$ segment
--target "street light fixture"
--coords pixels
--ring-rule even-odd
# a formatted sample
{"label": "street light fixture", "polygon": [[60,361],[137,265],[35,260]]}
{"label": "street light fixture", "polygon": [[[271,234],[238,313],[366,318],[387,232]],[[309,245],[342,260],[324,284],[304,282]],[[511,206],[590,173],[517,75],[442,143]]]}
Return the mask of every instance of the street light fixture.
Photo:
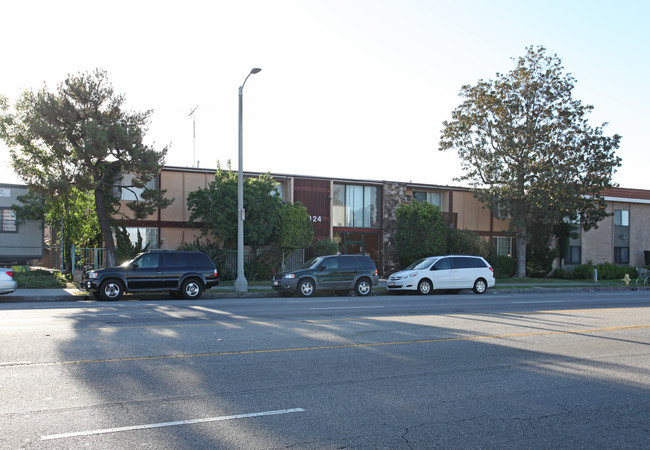
{"label": "street light fixture", "polygon": [[239,88],[239,137],[238,158],[239,162],[238,173],[238,235],[237,258],[237,279],[235,280],[234,287],[236,292],[248,292],[248,283],[244,274],[244,229],[245,211],[243,205],[243,113],[243,88],[249,76],[260,72],[261,68],[253,68],[244,80],[242,84]]}

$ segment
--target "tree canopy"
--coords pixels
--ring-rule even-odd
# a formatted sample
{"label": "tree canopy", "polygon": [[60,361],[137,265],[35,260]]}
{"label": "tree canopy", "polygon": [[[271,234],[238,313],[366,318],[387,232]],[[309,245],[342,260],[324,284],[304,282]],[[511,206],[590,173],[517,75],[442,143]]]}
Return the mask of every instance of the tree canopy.
{"label": "tree canopy", "polygon": [[607,124],[594,128],[588,123],[587,116],[594,108],[572,97],[575,80],[571,74],[565,73],[559,56],[547,54],[546,49],[541,47],[528,47],[526,54],[516,60],[516,67],[506,74],[497,73],[495,80],[479,80],[477,84],[463,86],[459,95],[465,99],[452,113],[452,119],[443,123],[440,150],[455,149],[461,158],[463,174],[458,180],[467,181],[477,190],[480,199],[509,219],[517,238],[517,277],[526,277],[526,250],[529,223],[538,222],[549,225],[548,230],[565,218],[578,219],[585,231],[594,226],[607,215],[605,201],[599,192],[612,186],[612,177],[621,160],[615,153],[621,139],[620,135],[604,136],[603,129]]}
{"label": "tree canopy", "polygon": [[[93,193],[98,222],[107,251],[107,264],[115,265],[115,251],[112,233],[112,217],[120,211],[116,187],[142,189],[138,200],[128,205],[137,219],[152,213],[155,207],[166,207],[173,201],[164,198],[164,191],[146,188],[147,183],[158,175],[164,163],[167,147],[158,152],[143,142],[152,111],[128,112],[123,109],[126,97],[114,93],[105,71],[98,69],[94,72],[70,75],[53,94],[45,87],[37,92],[25,91],[16,103],[14,113],[9,112],[8,103],[5,98],[0,102],[3,112],[0,118],[0,135],[10,147],[13,170],[27,183],[31,190],[45,197],[56,196],[68,198],[73,187],[81,192]],[[125,174],[132,175],[128,184],[121,182]]]}
{"label": "tree canopy", "polygon": [[[188,194],[187,203],[190,213],[189,224],[203,223],[202,235],[211,235],[218,242],[223,244],[225,248],[236,248],[237,240],[237,204],[238,174],[230,170],[225,171],[218,167],[215,178],[205,189],[200,188]],[[279,223],[282,201],[276,193],[276,183],[268,173],[255,178],[245,178],[244,183],[244,207],[246,216],[244,223],[244,236],[246,244],[256,247],[269,243],[272,239]]]}
{"label": "tree canopy", "polygon": [[396,221],[395,244],[399,260],[402,265],[406,266],[420,258],[435,255],[441,255],[446,253],[447,227],[439,207],[429,203],[413,201],[413,202],[399,205],[396,211]]}

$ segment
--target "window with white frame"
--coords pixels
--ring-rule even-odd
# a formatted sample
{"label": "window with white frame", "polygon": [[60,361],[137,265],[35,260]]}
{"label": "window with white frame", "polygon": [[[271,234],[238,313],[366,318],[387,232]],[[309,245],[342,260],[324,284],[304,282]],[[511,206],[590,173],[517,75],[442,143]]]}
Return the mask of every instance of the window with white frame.
{"label": "window with white frame", "polygon": [[417,191],[413,191],[413,200],[420,202],[427,202],[436,206],[442,207],[442,196],[440,192]]}
{"label": "window with white frame", "polygon": [[496,248],[497,256],[506,256],[513,257],[513,238],[509,237],[494,237],[494,241]]}
{"label": "window with white frame", "polygon": [[148,245],[148,249],[154,249],[158,248],[158,228],[131,227],[127,227],[126,230],[129,234],[129,238],[132,244],[136,244],[138,239],[138,231],[142,239],[142,244],[143,248]]}
{"label": "window with white frame", "polygon": [[333,226],[361,228],[379,228],[379,191],[377,187],[373,186],[350,185],[334,184],[333,189],[332,203],[333,207]]}
{"label": "window with white frame", "polygon": [[614,225],[617,226],[621,226],[628,227],[629,225],[629,211],[627,210],[615,210],[614,213]]}
{"label": "window with white frame", "polygon": [[[126,186],[120,188],[121,193],[120,195],[120,199],[126,201],[132,201],[141,200],[141,196],[145,188],[132,187],[134,176],[131,174],[124,174],[120,182],[120,186]],[[156,189],[158,185],[157,181],[157,177],[156,177],[146,183],[146,189]]]}

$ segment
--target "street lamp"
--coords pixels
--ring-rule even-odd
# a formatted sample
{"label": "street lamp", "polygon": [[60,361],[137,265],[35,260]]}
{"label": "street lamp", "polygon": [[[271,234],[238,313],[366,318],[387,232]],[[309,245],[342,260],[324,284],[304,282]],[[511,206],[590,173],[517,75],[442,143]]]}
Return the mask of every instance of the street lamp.
{"label": "street lamp", "polygon": [[238,235],[237,258],[237,279],[235,280],[234,287],[236,292],[248,292],[248,283],[244,274],[244,229],[245,211],[243,205],[243,116],[242,112],[243,108],[243,88],[249,76],[260,72],[261,68],[253,68],[247,76],[242,84],[239,88],[239,135],[238,158],[239,162],[238,175]]}

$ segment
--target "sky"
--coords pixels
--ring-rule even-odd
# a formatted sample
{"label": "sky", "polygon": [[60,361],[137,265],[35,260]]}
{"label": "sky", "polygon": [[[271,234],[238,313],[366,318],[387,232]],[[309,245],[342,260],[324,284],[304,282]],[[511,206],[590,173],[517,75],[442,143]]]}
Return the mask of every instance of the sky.
{"label": "sky", "polygon": [[[650,9],[649,1],[550,0],[544,2],[456,0],[302,0],[122,1],[23,0],[3,3],[0,33],[3,51],[0,75],[0,93],[13,103],[24,90],[54,89],[70,74],[105,69],[116,92],[126,95],[126,108],[132,111],[154,110],[146,140],[158,150],[168,147],[166,166],[226,168],[238,169],[238,88],[254,66],[263,70],[249,78],[243,90],[243,171],[462,186],[460,162],[455,151],[438,151],[443,123],[461,102],[460,87],[510,71],[529,46],[542,45],[561,59],[565,68],[577,81],[573,97],[595,107],[588,120],[595,127],[607,122],[605,134],[623,136],[617,152],[623,161],[613,180],[624,188],[650,189],[650,152],[645,138],[650,109],[650,29],[647,25]],[[23,183],[9,167],[9,149],[0,140],[0,183]]]}

